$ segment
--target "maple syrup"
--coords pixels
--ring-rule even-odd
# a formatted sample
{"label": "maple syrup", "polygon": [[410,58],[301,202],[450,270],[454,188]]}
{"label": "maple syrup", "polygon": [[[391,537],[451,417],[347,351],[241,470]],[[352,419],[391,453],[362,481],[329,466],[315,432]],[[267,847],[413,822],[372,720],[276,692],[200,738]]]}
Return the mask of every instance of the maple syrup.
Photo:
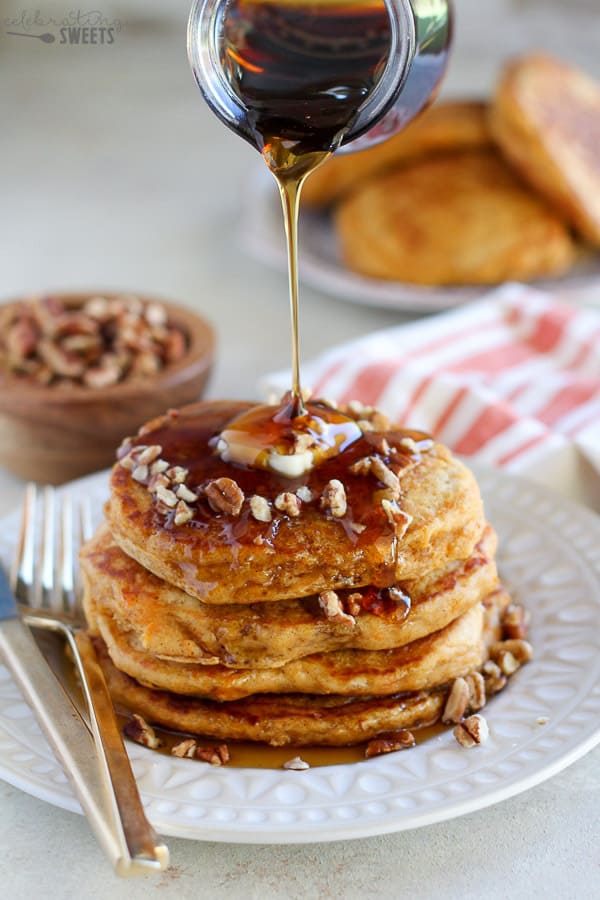
{"label": "maple syrup", "polygon": [[248,112],[239,132],[256,146],[277,181],[281,198],[287,242],[292,335],[292,398],[296,415],[304,415],[300,377],[298,307],[297,226],[301,189],[306,177],[327,159],[343,140],[379,81],[391,47],[391,24],[384,0],[353,0],[310,2],[258,2],[254,0],[231,0],[225,7],[222,26],[221,64],[231,91]]}

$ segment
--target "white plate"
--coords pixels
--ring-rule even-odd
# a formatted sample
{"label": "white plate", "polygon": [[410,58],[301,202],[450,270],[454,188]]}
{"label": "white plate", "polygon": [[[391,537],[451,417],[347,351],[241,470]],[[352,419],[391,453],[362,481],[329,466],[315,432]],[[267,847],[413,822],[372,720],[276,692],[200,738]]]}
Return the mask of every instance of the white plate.
{"label": "white plate", "polygon": [[[302,209],[299,221],[299,278],[307,285],[347,301],[408,312],[430,312],[446,310],[480,297],[488,290],[490,286],[441,287],[433,288],[367,278],[352,272],[342,263],[331,217],[327,212]],[[287,270],[282,214],[275,183],[266,170],[253,180],[244,201],[239,230],[241,244],[248,253],[260,261],[283,272]],[[563,300],[583,303],[597,301],[598,283],[600,276],[600,254],[584,260],[570,273],[563,278],[536,282],[536,287],[557,292]]]}
{"label": "white plate", "polygon": [[[215,768],[189,760],[163,757],[132,743],[128,747],[147,813],[160,833],[188,838],[236,842],[293,843],[354,838],[418,827],[451,818],[492,804],[525,790],[565,768],[600,741],[600,519],[533,484],[499,473],[484,471],[479,474],[489,518],[500,533],[499,563],[502,575],[517,601],[525,603],[531,612],[535,659],[515,675],[506,690],[491,701],[486,712],[491,737],[485,744],[471,750],[460,748],[448,731],[408,751],[353,764],[315,768],[305,771]],[[75,811],[80,811],[66,779],[41,735],[35,721],[5,669],[0,667],[0,777],[47,802]],[[107,475],[99,474],[74,484],[91,495],[99,510],[106,491]],[[14,514],[0,523],[0,555],[5,561],[11,553],[16,521]]]}

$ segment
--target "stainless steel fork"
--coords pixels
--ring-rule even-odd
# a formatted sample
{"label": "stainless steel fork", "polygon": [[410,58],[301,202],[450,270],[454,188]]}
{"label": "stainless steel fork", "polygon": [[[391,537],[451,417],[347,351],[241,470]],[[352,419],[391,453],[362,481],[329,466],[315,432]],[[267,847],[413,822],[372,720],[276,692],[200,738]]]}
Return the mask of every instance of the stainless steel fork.
{"label": "stainless steel fork", "polygon": [[135,780],[116,720],[109,692],[92,643],[87,632],[80,602],[81,592],[76,562],[78,545],[90,537],[92,528],[89,502],[85,499],[74,505],[71,495],[46,487],[40,504],[38,486],[31,484],[27,486],[19,545],[12,574],[13,591],[21,605],[22,616],[27,625],[59,633],[68,642],[81,683],[89,717],[89,727],[96,750],[97,766],[96,790],[89,784],[81,785],[82,770],[69,773],[94,831],[119,874],[125,876],[151,873],[167,868],[169,859],[168,850],[156,834],[145,816]]}

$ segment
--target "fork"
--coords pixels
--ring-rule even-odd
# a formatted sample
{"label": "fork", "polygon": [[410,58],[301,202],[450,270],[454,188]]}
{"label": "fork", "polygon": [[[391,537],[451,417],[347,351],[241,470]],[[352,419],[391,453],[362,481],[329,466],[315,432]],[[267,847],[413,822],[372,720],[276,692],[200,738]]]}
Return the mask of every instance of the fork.
{"label": "fork", "polygon": [[[118,874],[127,876],[151,873],[165,869],[169,860],[168,850],[158,837],[145,816],[132,770],[117,723],[109,692],[88,633],[80,602],[82,592],[76,564],[77,546],[91,536],[92,529],[90,505],[86,499],[78,504],[78,523],[74,522],[72,497],[45,486],[41,504],[38,499],[38,485],[28,484],[26,490],[19,544],[12,572],[12,586],[26,624],[58,633],[67,641],[80,679],[89,718],[88,727],[95,745],[97,766],[91,772],[90,785],[89,747],[83,747],[88,757],[81,769],[76,758],[69,774],[93,829]],[[41,536],[37,536],[38,510],[41,506]]]}

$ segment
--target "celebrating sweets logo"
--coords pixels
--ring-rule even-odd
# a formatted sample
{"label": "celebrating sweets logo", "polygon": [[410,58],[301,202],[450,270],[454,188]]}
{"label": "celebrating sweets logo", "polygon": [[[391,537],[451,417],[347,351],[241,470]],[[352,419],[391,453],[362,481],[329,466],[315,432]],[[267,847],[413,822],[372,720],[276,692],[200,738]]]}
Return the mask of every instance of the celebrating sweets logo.
{"label": "celebrating sweets logo", "polygon": [[116,35],[120,32],[122,26],[120,20],[107,18],[100,10],[85,10],[78,9],[70,11],[63,16],[56,17],[43,14],[40,10],[30,11],[22,11],[19,15],[4,19],[5,33],[10,36],[33,39],[46,44],[79,45],[109,45],[114,43]]}

